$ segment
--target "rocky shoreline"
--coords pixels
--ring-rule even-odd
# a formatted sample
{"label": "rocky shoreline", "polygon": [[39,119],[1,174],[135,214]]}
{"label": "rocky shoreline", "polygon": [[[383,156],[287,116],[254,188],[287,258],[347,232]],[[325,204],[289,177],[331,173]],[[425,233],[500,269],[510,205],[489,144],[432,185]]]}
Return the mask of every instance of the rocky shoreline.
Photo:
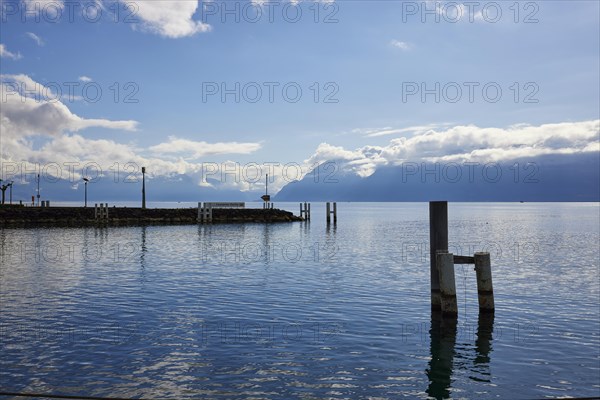
{"label": "rocky shoreline", "polygon": [[[0,206],[0,226],[15,227],[43,226],[48,227],[61,226],[89,226],[100,225],[104,226],[139,225],[170,225],[197,224],[197,218],[198,212],[196,208],[161,209],[149,209],[118,207],[108,207],[108,220],[95,220],[94,207],[16,207]],[[213,209],[213,224],[226,223],[269,223],[302,221],[303,219],[287,211],[276,209]]]}

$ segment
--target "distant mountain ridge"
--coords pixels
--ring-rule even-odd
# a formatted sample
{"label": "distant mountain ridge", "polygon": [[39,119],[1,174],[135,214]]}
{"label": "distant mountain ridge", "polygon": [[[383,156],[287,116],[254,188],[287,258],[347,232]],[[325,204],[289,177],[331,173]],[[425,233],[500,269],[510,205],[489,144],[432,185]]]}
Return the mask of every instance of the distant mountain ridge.
{"label": "distant mountain ridge", "polygon": [[386,166],[378,168],[372,175],[362,178],[352,173],[341,173],[329,177],[328,181],[314,179],[315,174],[309,174],[300,181],[289,183],[274,197],[274,201],[355,201],[359,202],[378,201],[426,201],[437,200],[460,201],[569,201],[596,202],[600,201],[600,154],[596,152],[572,155],[552,155],[477,165],[456,163],[405,163],[399,166]]}
{"label": "distant mountain ridge", "polygon": [[[527,159],[522,159],[470,166],[466,164],[456,163],[426,164],[409,162],[394,166],[381,166],[369,177],[361,177],[345,168],[345,161],[331,161],[340,166],[335,172],[329,167],[307,174],[302,180],[289,183],[271,198],[274,202],[329,201],[384,201],[428,201],[441,199],[451,201],[577,201],[600,202],[600,154],[596,152],[565,155],[550,155]],[[207,180],[213,186],[199,186],[195,178],[187,175],[175,175],[168,177],[157,177],[146,180],[147,200],[152,202],[241,201],[261,201],[262,189],[244,192],[227,187],[217,180]],[[141,182],[114,182],[113,177],[106,176],[88,184],[88,204],[118,201],[141,201]],[[41,200],[62,201],[84,201],[84,182],[75,183],[67,180],[41,179]],[[37,184],[30,174],[27,185],[15,182],[13,189],[13,203],[31,203],[31,195],[36,195]],[[4,196],[9,203],[9,189]]]}

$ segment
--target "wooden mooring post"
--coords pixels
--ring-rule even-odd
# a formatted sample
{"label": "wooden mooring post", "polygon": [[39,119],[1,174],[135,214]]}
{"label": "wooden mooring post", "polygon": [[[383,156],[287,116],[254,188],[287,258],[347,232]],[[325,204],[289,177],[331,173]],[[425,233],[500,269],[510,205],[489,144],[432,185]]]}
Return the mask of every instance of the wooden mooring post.
{"label": "wooden mooring post", "polygon": [[454,263],[454,254],[441,251],[438,251],[436,255],[436,262],[439,273],[440,301],[441,309],[443,315],[454,316],[458,314],[458,309],[456,293]]}
{"label": "wooden mooring post", "polygon": [[334,224],[337,224],[337,203],[333,201],[333,211],[331,208],[331,203],[327,201],[326,206],[326,218],[327,224],[331,224],[331,214],[333,214],[333,220]]}
{"label": "wooden mooring post", "polygon": [[432,310],[441,310],[439,275],[438,269],[436,263],[436,255],[438,251],[448,252],[448,222],[447,201],[435,201],[429,203],[430,235],[430,271],[431,293],[431,306]]}
{"label": "wooden mooring post", "polygon": [[480,312],[493,313],[495,308],[493,290],[490,254],[486,252],[479,252],[471,256],[454,255],[448,252],[448,217],[447,202],[443,201],[429,202],[430,226],[430,258],[431,300],[431,310],[441,310],[443,315],[456,316],[458,311],[457,305],[454,268],[454,264],[474,264],[477,278],[478,301]]}
{"label": "wooden mooring post", "polygon": [[474,261],[477,280],[478,298],[480,312],[494,312],[495,307],[494,302],[490,254],[486,252],[479,252],[474,254]]}
{"label": "wooden mooring post", "polygon": [[304,215],[304,220],[306,221],[310,221],[311,216],[310,213],[310,203],[305,202],[303,203],[299,203],[300,205],[300,217],[303,217]]}

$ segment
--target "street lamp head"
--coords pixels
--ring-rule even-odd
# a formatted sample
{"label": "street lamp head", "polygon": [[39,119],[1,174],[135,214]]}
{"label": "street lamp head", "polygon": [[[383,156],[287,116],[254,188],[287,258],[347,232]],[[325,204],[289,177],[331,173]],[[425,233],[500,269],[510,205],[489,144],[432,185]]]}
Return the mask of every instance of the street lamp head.
{"label": "street lamp head", "polygon": [[89,182],[89,178],[83,178],[83,179],[86,183]]}
{"label": "street lamp head", "polygon": [[141,170],[144,175],[146,172],[146,167],[142,167]]}

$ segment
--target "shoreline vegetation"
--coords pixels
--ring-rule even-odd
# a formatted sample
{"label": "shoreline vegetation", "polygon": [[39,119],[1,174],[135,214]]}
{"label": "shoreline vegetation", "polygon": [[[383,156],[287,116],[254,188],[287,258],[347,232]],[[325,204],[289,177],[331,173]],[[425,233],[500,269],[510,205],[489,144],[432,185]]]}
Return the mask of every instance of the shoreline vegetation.
{"label": "shoreline vegetation", "polygon": [[[2,205],[0,209],[0,227],[30,227],[43,226],[47,227],[84,226],[120,226],[143,225],[174,225],[197,224],[198,208],[148,209],[112,206],[108,208],[108,219],[96,219],[94,207],[23,207]],[[270,223],[302,221],[303,218],[296,216],[291,212],[278,209],[267,209],[234,208],[230,209],[213,209],[213,219],[212,224],[231,223]]]}

